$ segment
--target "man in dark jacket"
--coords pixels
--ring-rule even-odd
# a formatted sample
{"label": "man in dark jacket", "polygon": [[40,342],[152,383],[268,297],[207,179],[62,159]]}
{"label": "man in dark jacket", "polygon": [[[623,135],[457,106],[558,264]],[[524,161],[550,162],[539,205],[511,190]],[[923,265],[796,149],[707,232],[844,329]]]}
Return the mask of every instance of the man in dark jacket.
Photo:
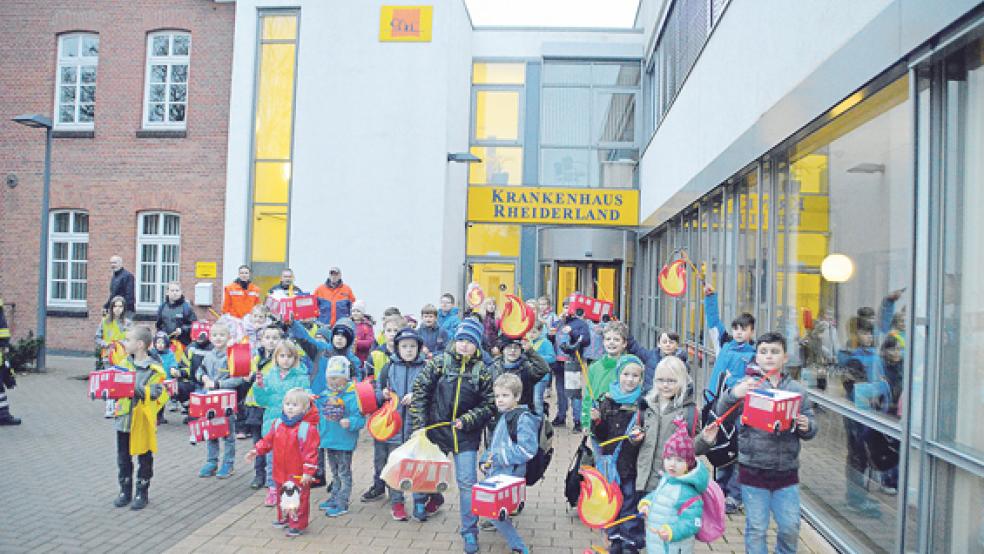
{"label": "man in dark jacket", "polygon": [[115,255],[110,258],[110,264],[113,271],[110,286],[110,290],[108,299],[103,308],[104,314],[108,312],[112,298],[119,296],[123,298],[125,302],[125,312],[132,315],[135,310],[135,280],[133,274],[124,268],[122,257]]}
{"label": "man in dark jacket", "polygon": [[281,273],[281,282],[268,289],[268,295],[272,295],[284,297],[289,297],[307,294],[294,284],[295,279],[294,272],[289,268],[285,268]]}
{"label": "man in dark jacket", "polygon": [[176,339],[186,346],[191,342],[190,330],[193,322],[198,320],[192,307],[185,299],[179,282],[174,281],[169,283],[165,301],[158,307],[156,329],[167,334],[169,339]]}
{"label": "man in dark jacket", "polygon": [[477,479],[477,454],[483,429],[491,417],[494,409],[494,397],[492,375],[479,354],[483,331],[482,324],[473,318],[465,318],[459,326],[454,337],[454,346],[429,361],[414,383],[410,414],[412,427],[415,431],[429,426],[444,424],[427,431],[427,437],[445,453],[453,455],[456,479],[460,500],[461,533],[466,554],[479,552],[477,519],[471,512],[471,490]]}

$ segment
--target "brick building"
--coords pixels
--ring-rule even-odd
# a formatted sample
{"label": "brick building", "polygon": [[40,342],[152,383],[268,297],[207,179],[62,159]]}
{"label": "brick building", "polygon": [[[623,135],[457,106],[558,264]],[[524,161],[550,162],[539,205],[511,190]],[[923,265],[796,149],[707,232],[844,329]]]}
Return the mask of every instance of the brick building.
{"label": "brick building", "polygon": [[[192,301],[196,262],[216,262],[221,268],[229,95],[235,4],[206,0],[147,0],[112,2],[14,0],[4,2],[0,28],[0,51],[5,52],[0,68],[0,172],[5,182],[0,193],[0,294],[5,299],[15,338],[35,328],[44,144],[44,131],[19,126],[10,119],[21,113],[51,114],[55,125],[52,151],[48,285],[48,346],[55,350],[90,351],[110,282],[109,258],[117,253],[136,278],[137,320],[154,313],[169,279],[180,278],[188,299]],[[221,302],[221,284],[215,280],[213,302]]]}

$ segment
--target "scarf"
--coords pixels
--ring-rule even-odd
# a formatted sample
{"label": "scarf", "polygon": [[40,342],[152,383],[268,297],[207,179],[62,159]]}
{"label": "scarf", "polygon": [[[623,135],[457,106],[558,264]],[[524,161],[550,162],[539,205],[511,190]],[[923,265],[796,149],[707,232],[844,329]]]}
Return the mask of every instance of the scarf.
{"label": "scarf", "polygon": [[282,413],[281,420],[284,425],[288,427],[294,427],[303,420],[305,414],[302,413],[294,417],[288,417]]}
{"label": "scarf", "polygon": [[613,401],[619,404],[636,404],[641,395],[641,387],[637,386],[634,390],[627,393],[623,392],[617,380],[610,383],[609,394]]}

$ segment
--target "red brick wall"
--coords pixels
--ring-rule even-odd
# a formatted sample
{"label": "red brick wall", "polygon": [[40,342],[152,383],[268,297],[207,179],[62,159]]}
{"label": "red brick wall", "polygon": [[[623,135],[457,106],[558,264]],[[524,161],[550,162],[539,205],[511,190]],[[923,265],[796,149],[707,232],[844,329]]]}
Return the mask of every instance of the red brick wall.
{"label": "red brick wall", "polygon": [[[234,4],[203,0],[130,0],[123,2],[64,0],[5,0],[0,21],[0,131],[0,177],[15,173],[20,182],[14,190],[0,183],[0,297],[17,305],[9,322],[16,338],[35,328],[44,143],[44,130],[25,128],[10,121],[21,112],[53,115],[58,33],[83,30],[100,34],[94,138],[56,138],[52,150],[51,209],[75,208],[89,211],[88,318],[48,317],[49,348],[91,351],[102,304],[107,300],[110,275],[108,260],[114,253],[123,256],[125,266],[136,274],[136,225],[138,211],[165,209],[181,214],[180,276],[188,299],[192,301],[195,261],[217,262],[221,277],[229,94],[234,24]],[[192,38],[186,138],[136,138],[141,128],[147,33],[163,29],[189,30]],[[221,304],[221,283],[215,279],[213,303]]]}

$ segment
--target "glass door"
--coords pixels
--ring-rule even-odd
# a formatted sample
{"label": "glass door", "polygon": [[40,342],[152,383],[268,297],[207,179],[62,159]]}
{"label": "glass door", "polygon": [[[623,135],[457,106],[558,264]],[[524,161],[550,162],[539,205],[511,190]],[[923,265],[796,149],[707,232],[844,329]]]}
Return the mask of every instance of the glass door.
{"label": "glass door", "polygon": [[470,281],[476,282],[480,285],[486,296],[495,298],[497,307],[501,308],[503,304],[503,294],[515,294],[515,263],[492,263],[482,262],[470,264],[471,274]]}

